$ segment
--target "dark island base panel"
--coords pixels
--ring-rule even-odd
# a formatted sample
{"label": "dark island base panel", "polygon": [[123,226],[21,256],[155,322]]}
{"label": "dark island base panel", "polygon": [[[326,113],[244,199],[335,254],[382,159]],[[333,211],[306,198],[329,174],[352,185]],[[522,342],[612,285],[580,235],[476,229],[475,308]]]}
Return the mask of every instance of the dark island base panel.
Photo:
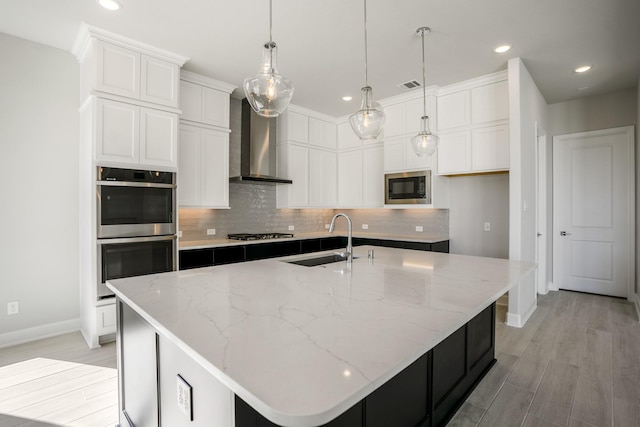
{"label": "dark island base panel", "polygon": [[[437,427],[446,425],[469,395],[495,363],[495,302],[427,353],[364,399],[335,419],[321,427]],[[236,427],[280,427],[265,418],[236,395],[235,400]]]}
{"label": "dark island base panel", "polygon": [[[179,251],[179,266],[180,270],[228,264],[263,259],[345,248],[347,241],[346,237],[337,236],[324,238],[281,241],[272,241],[243,245],[222,246],[213,248],[185,249]],[[363,238],[353,238],[353,246],[367,245],[448,253],[449,249],[449,240],[435,243],[411,242],[407,241]]]}

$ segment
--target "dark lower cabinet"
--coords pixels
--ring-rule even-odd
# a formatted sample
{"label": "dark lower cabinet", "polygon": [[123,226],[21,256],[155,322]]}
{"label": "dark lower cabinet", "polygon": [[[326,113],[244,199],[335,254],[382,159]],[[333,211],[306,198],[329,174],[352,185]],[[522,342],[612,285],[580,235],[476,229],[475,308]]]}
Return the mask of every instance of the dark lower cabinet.
{"label": "dark lower cabinet", "polygon": [[377,427],[404,426],[413,427],[427,425],[429,411],[428,402],[428,384],[429,380],[428,369],[429,352],[388,381],[364,399],[366,427]]}
{"label": "dark lower cabinet", "polygon": [[[261,415],[239,397],[235,395],[235,427],[279,427],[271,422]],[[363,426],[363,403],[360,402],[346,411],[337,418],[328,423],[321,427],[354,427]]]}
{"label": "dark lower cabinet", "polygon": [[197,268],[211,266],[213,265],[213,254],[214,250],[211,248],[207,248],[203,249],[197,249],[183,250],[179,251],[179,265],[181,270]]}
{"label": "dark lower cabinet", "polygon": [[321,240],[319,239],[307,239],[305,240],[301,240],[300,243],[300,253],[302,254],[316,252],[321,251]]}
{"label": "dark lower cabinet", "polygon": [[221,265],[242,262],[246,261],[245,250],[245,246],[228,246],[226,247],[220,247],[214,248],[214,265]]}
{"label": "dark lower cabinet", "polygon": [[246,261],[248,261],[271,258],[290,255],[295,255],[300,253],[300,241],[285,241],[281,242],[272,242],[260,244],[245,245]]}
{"label": "dark lower cabinet", "polygon": [[[479,314],[413,363],[333,421],[324,426],[329,427],[438,427],[446,425],[474,388],[495,362],[494,356],[495,340],[495,303]],[[236,396],[236,427],[277,427]]]}
{"label": "dark lower cabinet", "polygon": [[320,239],[321,249],[322,250],[342,249],[346,248],[347,241],[346,237],[337,236],[333,237],[324,238]]}

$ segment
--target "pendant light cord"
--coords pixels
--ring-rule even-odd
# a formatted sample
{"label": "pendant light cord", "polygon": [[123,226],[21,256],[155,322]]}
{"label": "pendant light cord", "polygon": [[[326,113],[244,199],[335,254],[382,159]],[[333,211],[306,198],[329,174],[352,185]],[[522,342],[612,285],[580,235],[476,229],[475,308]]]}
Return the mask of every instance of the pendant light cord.
{"label": "pendant light cord", "polygon": [[368,77],[367,64],[368,60],[367,45],[367,5],[366,0],[364,0],[364,34],[365,56],[365,86],[368,86]]}
{"label": "pendant light cord", "polygon": [[426,77],[425,54],[425,49],[424,45],[425,33],[425,29],[421,29],[422,45],[422,54],[423,88],[423,117],[426,117]]}
{"label": "pendant light cord", "polygon": [[269,7],[270,11],[269,16],[269,34],[270,38],[269,41],[271,42],[273,41],[272,36],[272,0],[270,0],[269,3]]}

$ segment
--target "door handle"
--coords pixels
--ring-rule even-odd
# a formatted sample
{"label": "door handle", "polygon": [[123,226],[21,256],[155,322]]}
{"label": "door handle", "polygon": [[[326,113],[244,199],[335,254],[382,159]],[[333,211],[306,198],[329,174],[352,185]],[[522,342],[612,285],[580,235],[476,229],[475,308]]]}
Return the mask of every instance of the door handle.
{"label": "door handle", "polygon": [[542,233],[537,233],[537,237],[541,237],[542,235]]}
{"label": "door handle", "polygon": [[562,236],[570,236],[571,234],[572,233],[568,233],[565,231],[561,231],[560,234]]}

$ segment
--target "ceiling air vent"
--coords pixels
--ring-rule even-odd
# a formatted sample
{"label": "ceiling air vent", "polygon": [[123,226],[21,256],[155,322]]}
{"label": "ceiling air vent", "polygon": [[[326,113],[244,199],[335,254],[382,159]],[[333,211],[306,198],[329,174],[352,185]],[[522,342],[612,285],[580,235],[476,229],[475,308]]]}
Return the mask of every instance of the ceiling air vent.
{"label": "ceiling air vent", "polygon": [[415,80],[411,80],[397,85],[397,87],[405,91],[407,91],[416,88],[421,87],[422,85],[419,81]]}

